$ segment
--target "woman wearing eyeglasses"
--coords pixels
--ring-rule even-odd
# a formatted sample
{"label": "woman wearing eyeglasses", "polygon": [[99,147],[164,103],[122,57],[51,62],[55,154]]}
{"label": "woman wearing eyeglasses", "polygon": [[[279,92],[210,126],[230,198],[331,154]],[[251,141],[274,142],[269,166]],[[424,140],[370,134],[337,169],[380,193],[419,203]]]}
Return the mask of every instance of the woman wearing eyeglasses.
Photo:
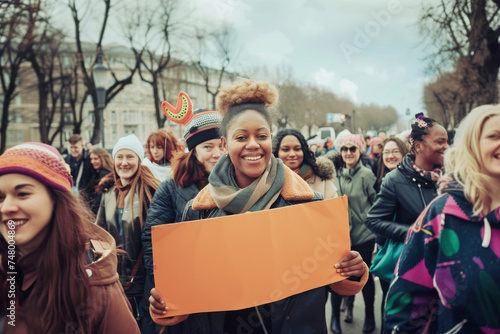
{"label": "woman wearing eyeglasses", "polygon": [[[375,198],[376,194],[373,186],[376,180],[375,176],[371,170],[363,165],[361,159],[361,150],[365,147],[364,137],[360,134],[349,134],[344,139],[340,148],[343,165],[337,172],[337,176],[336,185],[340,196],[347,195],[349,203],[349,219],[350,229],[351,249],[359,252],[367,264],[371,266],[371,259],[375,241],[375,234],[365,227],[364,222],[369,209]],[[374,309],[374,282],[371,274],[362,292],[365,303],[365,319],[363,329],[363,333],[369,333],[373,332],[375,328]],[[333,333],[341,333],[340,320],[340,307],[342,296],[334,293],[332,295],[332,314],[331,329]],[[353,297],[348,297],[347,302],[347,311],[346,322],[352,321],[352,310],[354,299]]]}
{"label": "woman wearing eyeglasses", "polygon": [[396,168],[403,158],[408,152],[406,145],[399,139],[395,137],[392,137],[385,140],[383,144],[383,150],[381,153],[381,158],[379,162],[378,169],[377,180],[374,186],[377,193],[380,191],[380,187],[383,179],[388,173]]}
{"label": "woman wearing eyeglasses", "polygon": [[[371,230],[377,234],[377,243],[383,246],[387,239],[403,243],[410,227],[425,208],[437,194],[436,182],[441,175],[444,153],[448,147],[446,130],[434,120],[427,117],[420,113],[412,125],[412,130],[409,136],[409,140],[411,147],[411,153],[405,155],[399,165],[385,176],[376,199],[368,214],[365,224]],[[389,282],[384,283],[381,279],[381,284],[384,295],[384,301],[389,286]]]}

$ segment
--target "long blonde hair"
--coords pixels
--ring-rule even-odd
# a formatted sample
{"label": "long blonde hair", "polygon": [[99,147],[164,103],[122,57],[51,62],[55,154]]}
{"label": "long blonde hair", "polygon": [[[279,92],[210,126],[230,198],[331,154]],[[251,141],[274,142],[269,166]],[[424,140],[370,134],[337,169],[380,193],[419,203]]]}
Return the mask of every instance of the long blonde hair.
{"label": "long blonde hair", "polygon": [[479,141],[482,133],[485,122],[490,118],[494,116],[500,115],[500,105],[484,105],[475,108],[463,119],[459,126],[455,137],[453,146],[445,153],[445,169],[448,173],[452,174],[456,181],[464,187],[464,193],[468,201],[473,204],[474,214],[478,214],[491,211],[491,193],[496,183],[491,176],[484,173],[484,162],[481,157]]}

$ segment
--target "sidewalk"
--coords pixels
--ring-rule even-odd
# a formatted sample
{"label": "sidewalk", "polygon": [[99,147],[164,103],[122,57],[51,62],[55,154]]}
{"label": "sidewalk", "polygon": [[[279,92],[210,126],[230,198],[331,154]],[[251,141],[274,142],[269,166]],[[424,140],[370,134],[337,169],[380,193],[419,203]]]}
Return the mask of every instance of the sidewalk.
{"label": "sidewalk", "polygon": [[[354,319],[352,323],[348,323],[344,322],[345,313],[341,313],[341,326],[343,334],[362,334],[362,331],[364,319],[364,302],[363,298],[362,293],[358,293],[355,298],[353,313],[353,317]],[[378,277],[375,277],[375,314],[376,328],[373,334],[380,334],[381,316],[381,312],[380,307],[382,299],[382,291],[380,286]],[[329,299],[326,308],[326,319],[329,333],[331,333],[330,329],[331,309],[331,303]]]}

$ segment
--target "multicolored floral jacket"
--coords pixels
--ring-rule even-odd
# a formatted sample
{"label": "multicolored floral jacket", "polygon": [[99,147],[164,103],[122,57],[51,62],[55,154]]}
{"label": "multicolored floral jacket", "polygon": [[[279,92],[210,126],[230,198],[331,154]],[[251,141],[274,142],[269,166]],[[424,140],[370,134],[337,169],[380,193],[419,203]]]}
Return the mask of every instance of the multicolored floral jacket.
{"label": "multicolored floral jacket", "polygon": [[453,181],[445,184],[442,196],[438,197],[418,219],[409,232],[387,297],[386,314],[384,322],[385,333],[429,333],[500,333],[500,206],[485,216],[473,215],[472,204],[466,200],[461,186]]}

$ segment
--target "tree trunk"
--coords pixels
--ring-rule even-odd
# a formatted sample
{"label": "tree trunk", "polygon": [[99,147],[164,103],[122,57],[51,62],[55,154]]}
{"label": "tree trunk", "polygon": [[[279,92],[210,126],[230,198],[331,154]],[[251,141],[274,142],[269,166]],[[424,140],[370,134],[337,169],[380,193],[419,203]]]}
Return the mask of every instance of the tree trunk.
{"label": "tree trunk", "polygon": [[0,138],[0,154],[1,154],[5,151],[6,147],[7,137],[7,131],[9,122],[8,120],[9,108],[11,100],[11,94],[5,94],[3,102],[2,117],[1,116]]}
{"label": "tree trunk", "polygon": [[158,76],[153,75],[153,81],[152,85],[154,98],[155,109],[155,113],[158,129],[162,129],[164,125],[166,120],[166,116],[163,113],[161,109],[161,105],[162,101],[160,100],[159,91],[159,83],[157,77]]}
{"label": "tree trunk", "polygon": [[48,109],[47,104],[47,94],[45,93],[43,83],[41,85],[39,82],[39,104],[38,108],[39,124],[40,142],[47,144],[49,143],[49,135],[48,133],[50,128],[50,124],[47,124],[47,113]]}

